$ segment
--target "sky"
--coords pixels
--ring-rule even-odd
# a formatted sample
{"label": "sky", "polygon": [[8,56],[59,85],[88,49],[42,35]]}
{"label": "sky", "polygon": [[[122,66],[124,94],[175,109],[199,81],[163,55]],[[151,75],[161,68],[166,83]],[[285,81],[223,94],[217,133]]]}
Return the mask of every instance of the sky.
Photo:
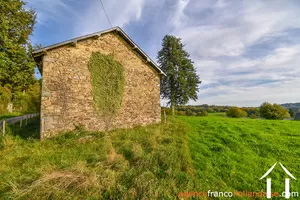
{"label": "sky", "polygon": [[[113,27],[119,25],[154,61],[161,46],[162,39],[167,33],[182,38],[186,50],[190,54],[197,72],[202,82],[199,88],[198,101],[190,101],[189,104],[194,105],[203,104],[249,106],[258,106],[266,101],[273,103],[283,103],[300,102],[300,1],[296,0],[284,1],[280,0],[265,1],[261,0],[138,0],[102,0]],[[37,22],[31,40],[33,44],[40,44],[46,46],[76,37],[110,28],[99,0],[28,0],[26,7],[35,9],[37,16]]]}

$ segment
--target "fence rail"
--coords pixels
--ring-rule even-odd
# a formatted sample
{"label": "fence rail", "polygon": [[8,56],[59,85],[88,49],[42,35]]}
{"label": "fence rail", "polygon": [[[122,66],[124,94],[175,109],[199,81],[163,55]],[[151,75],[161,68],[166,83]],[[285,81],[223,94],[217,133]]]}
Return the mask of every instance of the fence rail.
{"label": "fence rail", "polygon": [[25,122],[25,125],[27,125],[28,118],[29,119],[33,118],[39,115],[39,113],[31,113],[33,114],[29,114],[21,116],[10,118],[2,120],[0,120],[0,128],[3,136],[4,134],[5,136],[5,130],[6,132],[5,128],[6,124],[13,124],[20,123],[20,128],[22,127]]}

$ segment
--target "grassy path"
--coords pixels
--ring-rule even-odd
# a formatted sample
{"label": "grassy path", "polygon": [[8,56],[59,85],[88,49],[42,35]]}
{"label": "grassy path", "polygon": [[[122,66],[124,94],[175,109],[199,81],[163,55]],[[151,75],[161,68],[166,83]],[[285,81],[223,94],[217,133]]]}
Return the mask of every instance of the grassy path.
{"label": "grassy path", "polygon": [[[215,115],[204,117],[178,117],[190,125],[189,141],[189,147],[195,169],[197,173],[197,179],[199,183],[199,191],[206,191],[210,190],[217,191],[251,191],[258,192],[262,190],[265,191],[265,180],[258,179],[277,161],[282,163],[295,177],[300,179],[300,123],[296,121],[280,121],[266,120],[244,119],[233,119]],[[279,165],[273,171],[270,176],[272,179],[272,191],[280,192],[284,191],[284,179],[286,176]],[[291,190],[300,192],[300,181],[291,180]]]}

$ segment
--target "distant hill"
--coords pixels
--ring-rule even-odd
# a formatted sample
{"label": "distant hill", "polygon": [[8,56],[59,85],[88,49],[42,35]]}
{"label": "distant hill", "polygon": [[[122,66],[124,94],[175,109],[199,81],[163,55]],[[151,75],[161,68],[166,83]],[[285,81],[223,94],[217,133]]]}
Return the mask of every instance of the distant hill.
{"label": "distant hill", "polygon": [[300,111],[300,102],[296,103],[288,103],[282,104],[280,105],[288,109],[292,108],[296,113],[299,109]]}

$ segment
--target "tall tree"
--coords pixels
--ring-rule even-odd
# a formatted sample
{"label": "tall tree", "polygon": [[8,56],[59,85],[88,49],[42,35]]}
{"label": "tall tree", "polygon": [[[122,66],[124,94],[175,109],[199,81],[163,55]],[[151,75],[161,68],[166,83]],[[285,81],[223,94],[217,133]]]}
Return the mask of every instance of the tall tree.
{"label": "tall tree", "polygon": [[295,116],[295,111],[291,108],[289,108],[289,111],[288,111],[291,117],[294,118]]}
{"label": "tall tree", "polygon": [[167,76],[161,79],[161,95],[163,99],[168,99],[168,104],[171,105],[172,113],[173,115],[175,112],[175,107],[178,105],[183,105],[187,103],[190,99],[197,100],[197,93],[199,89],[198,86],[201,82],[198,75],[196,73],[195,67],[193,66],[193,62],[190,58],[190,55],[185,51],[184,46],[181,42],[181,39],[171,35],[167,35],[163,38],[162,45],[162,49],[158,53],[157,59],[161,69],[165,72]]}
{"label": "tall tree", "polygon": [[13,93],[17,91],[23,91],[28,89],[30,85],[35,82],[34,75],[34,70],[35,64],[31,56],[31,47],[29,37],[32,34],[36,16],[33,10],[27,10],[24,8],[25,2],[21,0],[0,0],[0,85],[3,86],[7,85],[11,88]]}

